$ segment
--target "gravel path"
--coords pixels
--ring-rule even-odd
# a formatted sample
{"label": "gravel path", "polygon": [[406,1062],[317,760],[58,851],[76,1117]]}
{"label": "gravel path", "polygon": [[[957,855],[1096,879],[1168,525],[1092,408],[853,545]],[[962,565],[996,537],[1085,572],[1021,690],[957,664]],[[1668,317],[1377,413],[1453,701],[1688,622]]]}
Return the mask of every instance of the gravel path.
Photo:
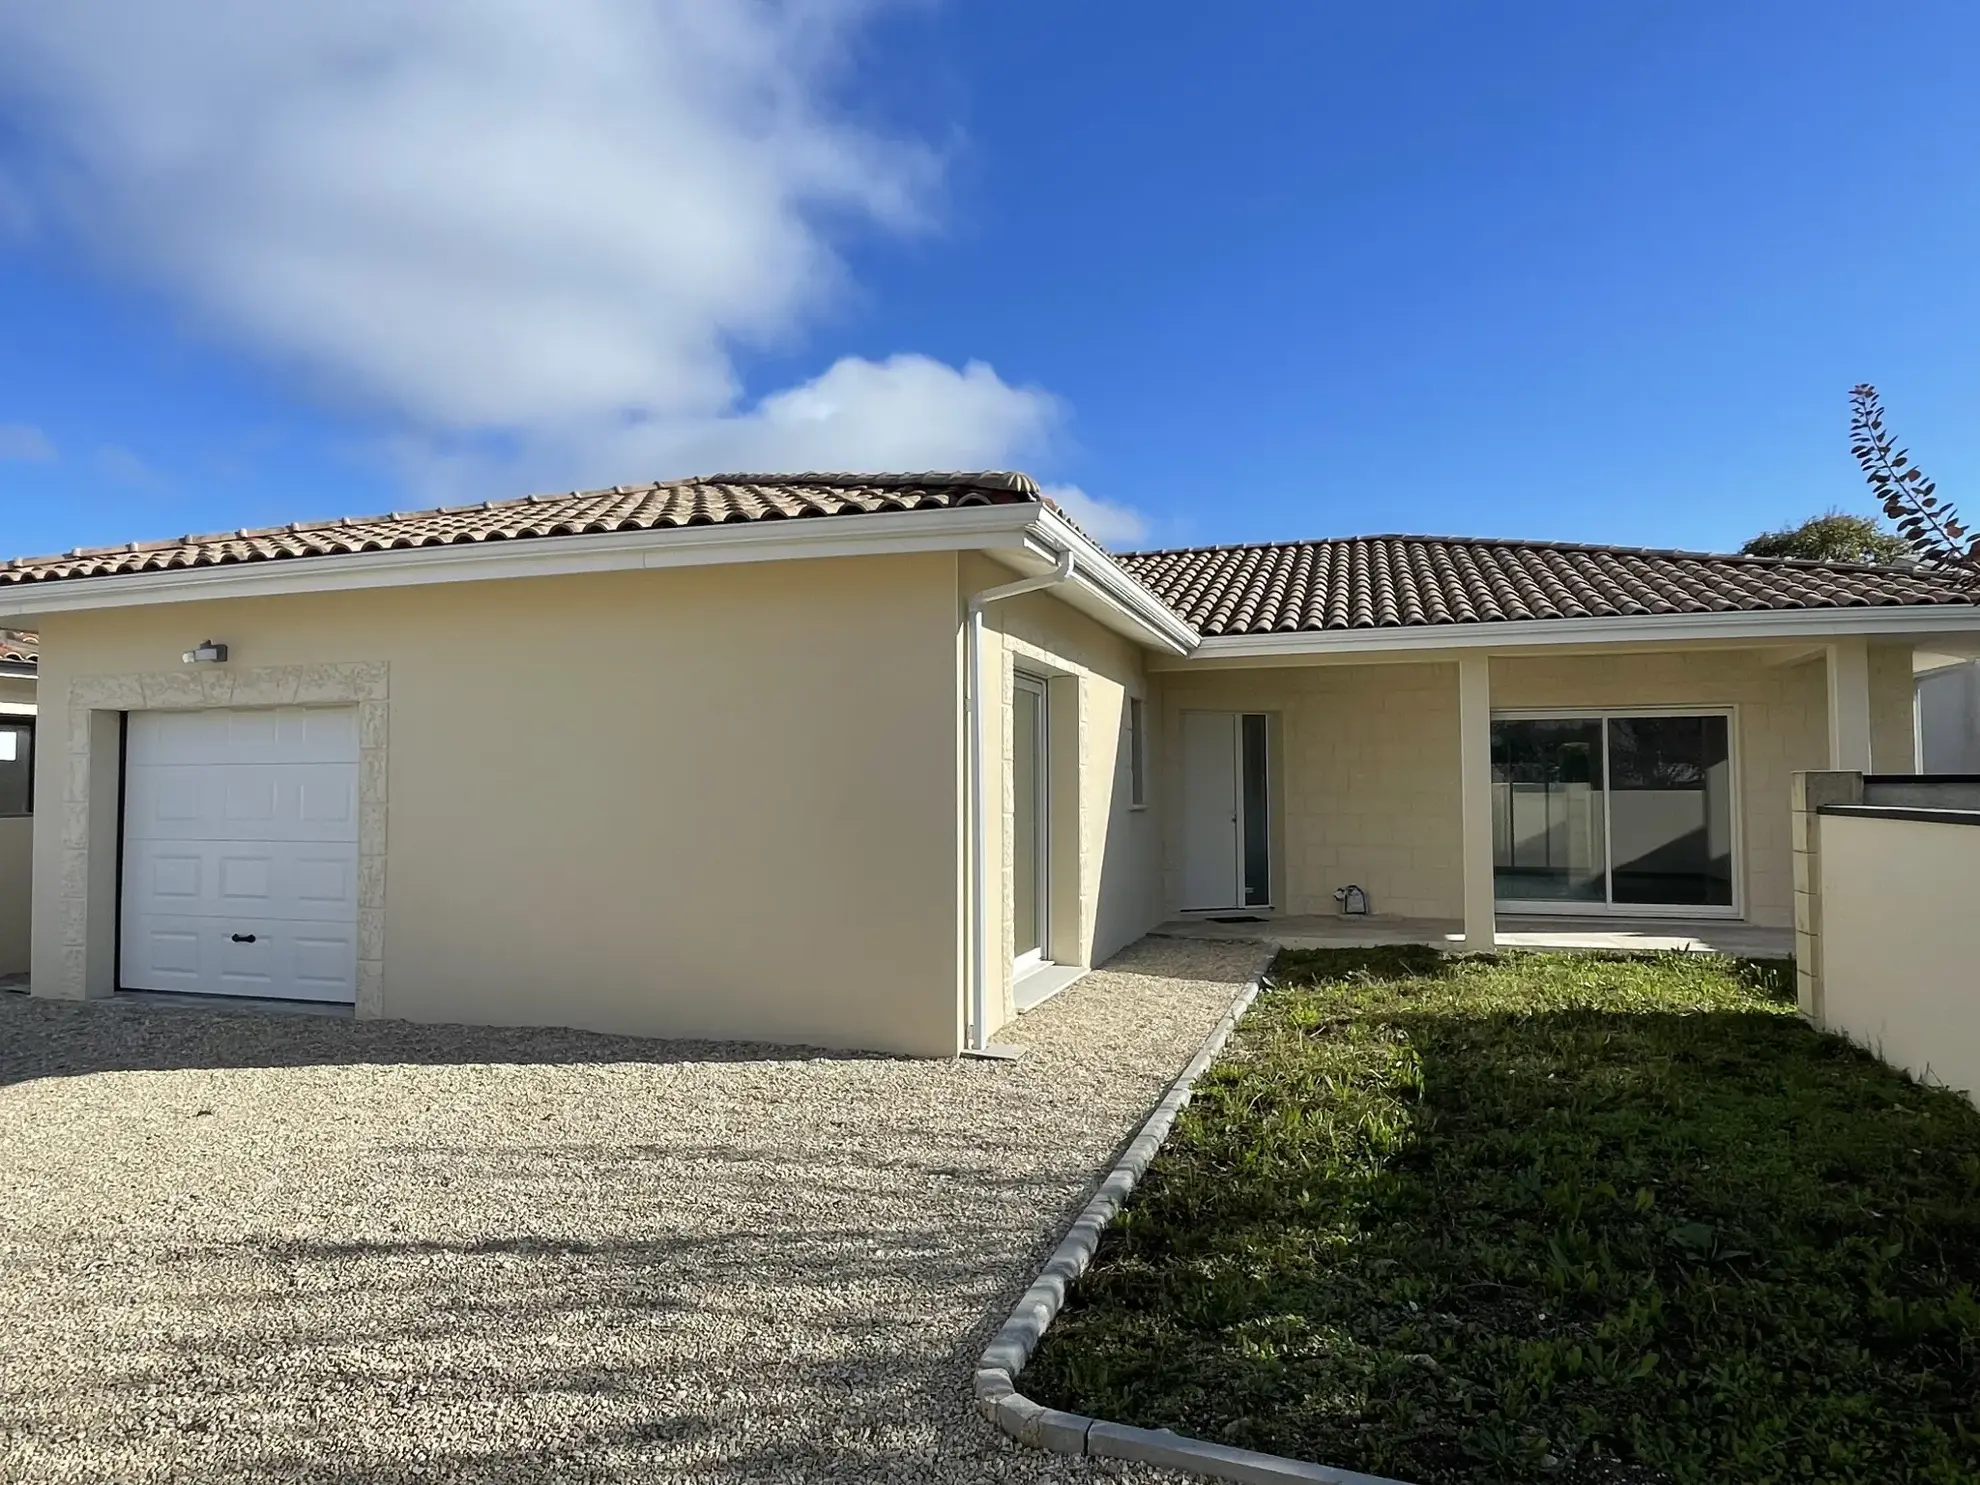
{"label": "gravel path", "polygon": [[1175,1476],[1021,1451],[973,1416],[967,1399],[972,1364],[1111,1155],[1266,955],[1260,946],[1148,939],[1004,1034],[1029,1049],[1018,1064],[928,1063],[591,1036],[52,1003],[0,995],[0,1481],[1168,1480]]}

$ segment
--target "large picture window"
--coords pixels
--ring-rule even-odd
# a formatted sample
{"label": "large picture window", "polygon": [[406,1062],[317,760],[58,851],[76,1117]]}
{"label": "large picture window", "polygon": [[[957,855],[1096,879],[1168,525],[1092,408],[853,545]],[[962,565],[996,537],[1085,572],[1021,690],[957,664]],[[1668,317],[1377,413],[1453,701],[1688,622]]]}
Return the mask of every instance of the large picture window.
{"label": "large picture window", "polygon": [[28,718],[0,716],[0,817],[31,815],[33,802],[34,722]]}
{"label": "large picture window", "polygon": [[1731,910],[1735,907],[1734,814],[1730,717],[1725,712],[1501,718],[1492,723],[1493,835],[1496,898],[1502,906],[1542,910]]}

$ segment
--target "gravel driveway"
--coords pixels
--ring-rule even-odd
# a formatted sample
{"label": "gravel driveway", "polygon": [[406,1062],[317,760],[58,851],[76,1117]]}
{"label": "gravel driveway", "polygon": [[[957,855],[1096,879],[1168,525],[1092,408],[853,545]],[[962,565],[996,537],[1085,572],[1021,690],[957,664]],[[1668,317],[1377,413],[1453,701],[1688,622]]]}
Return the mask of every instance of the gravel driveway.
{"label": "gravel driveway", "polygon": [[0,999],[0,1479],[456,1481],[1170,1479],[1144,1470],[1020,1451],[974,1417],[968,1399],[971,1365],[1110,1156],[1266,956],[1260,946],[1148,939],[1005,1033],[1028,1050],[1015,1065],[800,1056],[771,1048]]}

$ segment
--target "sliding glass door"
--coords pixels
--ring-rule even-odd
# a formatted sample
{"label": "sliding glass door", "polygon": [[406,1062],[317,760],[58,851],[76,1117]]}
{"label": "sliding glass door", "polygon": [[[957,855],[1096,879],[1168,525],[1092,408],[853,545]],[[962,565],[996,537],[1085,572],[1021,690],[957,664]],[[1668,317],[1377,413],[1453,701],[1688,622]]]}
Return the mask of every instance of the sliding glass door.
{"label": "sliding glass door", "polygon": [[1493,770],[1495,894],[1502,901],[1605,903],[1606,899],[1606,819],[1602,724],[1601,719],[1537,719],[1493,722]]}
{"label": "sliding glass door", "polygon": [[1645,713],[1501,717],[1492,722],[1495,895],[1501,907],[1514,911],[1732,914],[1736,909],[1730,715]]}

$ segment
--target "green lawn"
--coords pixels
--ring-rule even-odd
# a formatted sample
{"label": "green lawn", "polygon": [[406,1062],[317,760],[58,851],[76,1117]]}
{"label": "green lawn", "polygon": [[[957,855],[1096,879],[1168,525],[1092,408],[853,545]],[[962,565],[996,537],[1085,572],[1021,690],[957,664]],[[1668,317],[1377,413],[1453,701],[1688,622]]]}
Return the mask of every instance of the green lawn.
{"label": "green lawn", "polygon": [[1708,958],[1535,955],[1445,960],[1424,949],[1282,953],[1269,988],[1209,1074],[1019,1384],[1041,1403],[1420,1482],[1980,1481],[1980,1115],[1957,1095],[1921,1088],[1795,1016],[1788,968]]}

